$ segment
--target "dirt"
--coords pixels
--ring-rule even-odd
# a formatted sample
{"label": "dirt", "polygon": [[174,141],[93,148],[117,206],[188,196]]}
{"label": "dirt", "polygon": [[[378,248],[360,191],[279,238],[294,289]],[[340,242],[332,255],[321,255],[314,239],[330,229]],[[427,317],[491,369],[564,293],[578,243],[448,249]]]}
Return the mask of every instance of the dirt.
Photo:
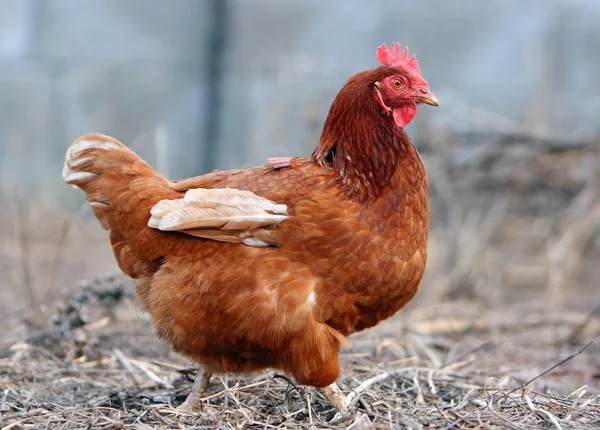
{"label": "dirt", "polygon": [[[131,284],[119,276],[104,278],[88,285],[85,289],[56,303],[45,325],[21,324],[5,336],[0,343],[0,425],[10,428],[139,428],[438,428],[575,428],[600,426],[600,347],[588,341],[600,336],[600,319],[575,311],[561,313],[559,317],[532,303],[495,311],[468,301],[413,307],[368,332],[351,337],[350,348],[341,353],[342,375],[338,382],[346,395],[356,389],[360,394],[354,419],[332,425],[335,412],[313,388],[297,386],[291,379],[272,371],[253,375],[212,377],[203,413],[192,415],[179,412],[174,408],[184,400],[192,385],[195,371],[193,364],[178,356],[154,335],[151,323],[131,299]],[[543,373],[558,364],[550,373]]]}

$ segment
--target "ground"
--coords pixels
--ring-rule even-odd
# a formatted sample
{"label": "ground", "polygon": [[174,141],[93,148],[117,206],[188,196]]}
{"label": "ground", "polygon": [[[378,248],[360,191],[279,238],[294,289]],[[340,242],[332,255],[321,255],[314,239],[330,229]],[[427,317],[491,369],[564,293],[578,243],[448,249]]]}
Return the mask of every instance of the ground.
{"label": "ground", "polygon": [[6,428],[86,428],[97,429],[122,428],[409,428],[413,429],[462,428],[600,428],[600,347],[585,341],[600,335],[600,324],[596,317],[573,311],[556,316],[533,304],[515,305],[496,313],[466,300],[409,309],[374,329],[351,337],[350,348],[341,353],[342,375],[338,382],[344,392],[356,394],[358,413],[353,420],[332,425],[334,411],[314,389],[296,385],[284,375],[268,372],[240,377],[228,375],[213,378],[207,393],[204,412],[195,416],[175,411],[190,389],[195,371],[191,363],[171,352],[168,346],[157,339],[147,316],[140,312],[131,296],[131,284],[119,275],[99,279],[53,305],[54,313],[45,325],[18,324],[2,339],[0,346],[0,424]]}

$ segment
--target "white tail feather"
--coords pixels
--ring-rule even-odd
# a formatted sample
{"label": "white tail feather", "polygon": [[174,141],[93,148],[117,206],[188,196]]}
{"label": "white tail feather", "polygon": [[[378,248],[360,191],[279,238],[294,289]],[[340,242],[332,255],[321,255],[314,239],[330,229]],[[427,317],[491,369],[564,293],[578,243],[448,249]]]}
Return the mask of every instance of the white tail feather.
{"label": "white tail feather", "polygon": [[79,184],[84,184],[98,177],[98,175],[94,173],[89,172],[75,171],[67,170],[65,174],[63,171],[63,178],[64,182],[68,184],[73,184],[71,183],[76,182]]}
{"label": "white tail feather", "polygon": [[110,150],[118,149],[119,145],[113,142],[108,141],[92,140],[81,140],[76,142],[70,146],[67,155],[67,160],[70,158],[75,158],[80,152],[90,148],[94,148]]}
{"label": "white tail feather", "polygon": [[62,175],[64,182],[73,186],[76,188],[89,182],[99,176],[94,173],[78,170],[81,166],[93,161],[93,157],[78,157],[82,152],[88,149],[94,149],[113,150],[121,148],[119,144],[111,141],[91,140],[84,139],[75,141],[68,149],[65,155],[65,159],[62,171]]}

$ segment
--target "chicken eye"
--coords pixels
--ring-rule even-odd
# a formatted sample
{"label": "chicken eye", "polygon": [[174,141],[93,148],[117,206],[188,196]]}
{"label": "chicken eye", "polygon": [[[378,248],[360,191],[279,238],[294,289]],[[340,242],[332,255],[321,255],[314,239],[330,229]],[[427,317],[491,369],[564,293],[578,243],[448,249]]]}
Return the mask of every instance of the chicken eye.
{"label": "chicken eye", "polygon": [[401,88],[402,84],[401,80],[395,79],[391,81],[393,88],[397,89]]}

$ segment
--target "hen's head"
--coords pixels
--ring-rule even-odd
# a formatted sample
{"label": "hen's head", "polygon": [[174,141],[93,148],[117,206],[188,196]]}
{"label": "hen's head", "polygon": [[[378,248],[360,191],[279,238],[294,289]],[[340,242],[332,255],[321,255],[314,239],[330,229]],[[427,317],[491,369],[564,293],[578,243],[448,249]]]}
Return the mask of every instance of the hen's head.
{"label": "hen's head", "polygon": [[377,58],[383,66],[357,73],[341,88],[332,104],[323,127],[319,144],[312,154],[313,161],[321,166],[331,166],[341,177],[349,194],[364,202],[378,196],[396,172],[399,160],[406,159],[420,163],[414,147],[403,127],[414,118],[419,102],[439,106],[438,98],[429,91],[429,86],[422,76],[415,56],[409,57],[407,48],[402,51],[399,44],[393,43],[389,50],[384,43],[377,49]]}
{"label": "hen's head", "polygon": [[417,104],[424,103],[434,106],[439,106],[439,102],[436,96],[430,91],[427,81],[423,79],[416,59],[414,54],[409,58],[407,46],[402,52],[400,43],[392,43],[389,50],[384,43],[377,49],[377,59],[384,66],[372,71],[376,79],[373,83],[375,100],[381,107],[383,114],[392,115],[395,123],[398,127],[404,127],[413,119],[417,110]]}

